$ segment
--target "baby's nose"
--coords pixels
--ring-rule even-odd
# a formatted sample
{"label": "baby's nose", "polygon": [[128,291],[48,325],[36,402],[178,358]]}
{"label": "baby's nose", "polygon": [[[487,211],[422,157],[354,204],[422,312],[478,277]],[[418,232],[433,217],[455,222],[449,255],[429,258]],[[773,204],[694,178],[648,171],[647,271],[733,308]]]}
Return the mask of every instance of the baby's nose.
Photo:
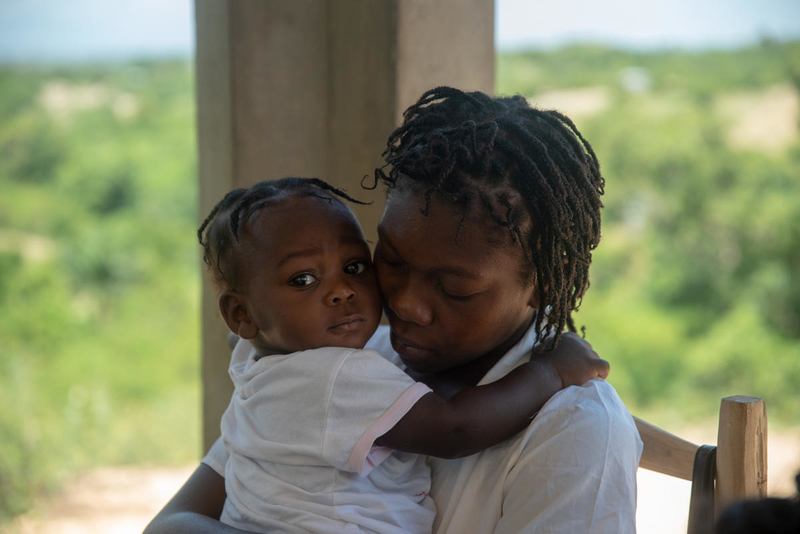
{"label": "baby's nose", "polygon": [[342,302],[350,300],[354,298],[356,294],[355,290],[347,283],[343,281],[337,283],[330,291],[327,296],[328,305],[336,305]]}

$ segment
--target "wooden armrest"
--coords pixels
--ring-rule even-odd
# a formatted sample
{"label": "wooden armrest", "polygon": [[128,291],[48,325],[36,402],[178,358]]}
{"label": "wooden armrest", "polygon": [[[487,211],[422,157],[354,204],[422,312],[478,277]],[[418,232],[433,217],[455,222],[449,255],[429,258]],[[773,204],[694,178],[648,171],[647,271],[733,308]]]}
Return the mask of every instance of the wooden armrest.
{"label": "wooden armrest", "polygon": [[648,423],[634,416],[634,420],[644,445],[642,456],[640,462],[640,467],[686,480],[691,481],[695,455],[699,447],[691,442],[682,439]]}

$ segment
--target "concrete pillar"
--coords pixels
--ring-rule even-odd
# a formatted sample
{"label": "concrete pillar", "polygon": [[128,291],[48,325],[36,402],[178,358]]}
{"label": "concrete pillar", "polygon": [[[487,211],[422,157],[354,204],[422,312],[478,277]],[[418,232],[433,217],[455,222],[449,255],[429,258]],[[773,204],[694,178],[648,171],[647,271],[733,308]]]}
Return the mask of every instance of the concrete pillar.
{"label": "concrete pillar", "polygon": [[[344,188],[355,198],[374,201],[374,205],[353,207],[372,243],[382,209],[384,193],[362,191],[359,181],[380,165],[386,137],[402,118],[402,111],[430,87],[446,85],[492,93],[494,82],[494,0],[195,0],[200,206],[201,221],[228,189],[248,186],[260,180],[290,176],[318,177]],[[202,311],[204,449],[208,449],[219,434],[219,419],[229,400],[231,387],[227,372],[230,352],[226,344],[226,330],[217,310],[216,293],[204,275]]]}

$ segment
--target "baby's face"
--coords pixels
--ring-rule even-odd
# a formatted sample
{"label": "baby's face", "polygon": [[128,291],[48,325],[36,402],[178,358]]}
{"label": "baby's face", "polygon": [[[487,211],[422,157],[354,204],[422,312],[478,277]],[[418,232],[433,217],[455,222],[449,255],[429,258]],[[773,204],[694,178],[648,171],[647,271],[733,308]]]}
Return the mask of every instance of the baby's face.
{"label": "baby's face", "polygon": [[291,193],[277,204],[264,207],[246,222],[240,251],[244,283],[242,290],[248,302],[248,310],[260,331],[253,343],[261,351],[287,353],[327,346],[362,348],[378,326],[381,313],[381,300],[368,246],[353,214],[341,202]]}

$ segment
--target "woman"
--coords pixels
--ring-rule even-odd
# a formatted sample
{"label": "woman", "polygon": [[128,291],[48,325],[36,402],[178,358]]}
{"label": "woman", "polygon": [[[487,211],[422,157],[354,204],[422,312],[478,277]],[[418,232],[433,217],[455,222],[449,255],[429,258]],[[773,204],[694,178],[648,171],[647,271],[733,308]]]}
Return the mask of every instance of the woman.
{"label": "woman", "polygon": [[[389,187],[375,252],[375,265],[390,327],[380,329],[367,346],[406,366],[412,376],[447,397],[470,385],[492,382],[543,349],[557,345],[564,329],[575,331],[571,316],[588,287],[588,268],[600,235],[600,209],[604,183],[595,154],[568,118],[557,113],[531,109],[522,97],[500,98],[439,87],[428,92],[406,112],[403,125],[391,134],[385,154],[388,171],[376,170],[376,179]],[[437,506],[436,533],[601,532],[635,532],[635,475],[642,447],[632,419],[611,386],[600,379],[559,392],[545,406],[524,433],[479,454],[456,460],[432,460],[432,496]],[[239,532],[216,521],[224,504],[224,447],[218,441],[189,480],[153,521],[146,532]]]}

